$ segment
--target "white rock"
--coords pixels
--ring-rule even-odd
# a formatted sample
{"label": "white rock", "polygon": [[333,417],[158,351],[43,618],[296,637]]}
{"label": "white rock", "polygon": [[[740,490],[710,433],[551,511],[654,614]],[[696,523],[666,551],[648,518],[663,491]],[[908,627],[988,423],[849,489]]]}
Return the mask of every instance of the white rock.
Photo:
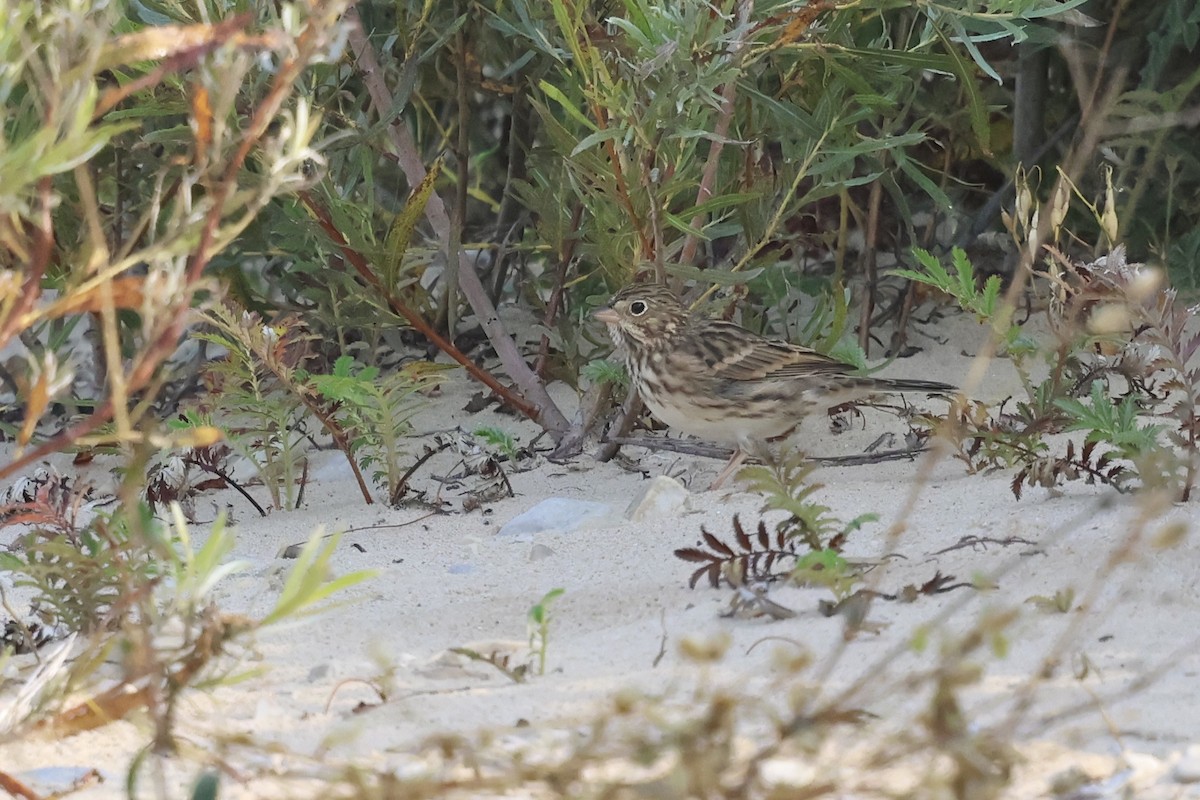
{"label": "white rock", "polygon": [[771,758],[760,763],[759,770],[762,781],[772,788],[792,787],[797,788],[810,786],[817,780],[816,768],[793,758]]}
{"label": "white rock", "polygon": [[[1129,767],[1128,780],[1128,788],[1132,795],[1139,798],[1166,775],[1169,770],[1168,764],[1162,759],[1148,753],[1127,750],[1122,754],[1122,758]],[[1110,795],[1104,796],[1117,796],[1116,791],[1125,787],[1115,787]]]}
{"label": "white rock", "polygon": [[631,521],[640,521],[671,516],[690,509],[690,492],[676,479],[663,475],[659,475],[650,480],[625,510],[625,518]]}
{"label": "white rock", "polygon": [[559,497],[550,497],[506,523],[498,533],[503,536],[528,536],[545,532],[572,532],[589,525],[593,525],[610,516],[611,510],[607,504]]}
{"label": "white rock", "polygon": [[1176,782],[1189,784],[1200,782],[1200,745],[1191,744],[1184,752],[1172,769],[1171,776]]}

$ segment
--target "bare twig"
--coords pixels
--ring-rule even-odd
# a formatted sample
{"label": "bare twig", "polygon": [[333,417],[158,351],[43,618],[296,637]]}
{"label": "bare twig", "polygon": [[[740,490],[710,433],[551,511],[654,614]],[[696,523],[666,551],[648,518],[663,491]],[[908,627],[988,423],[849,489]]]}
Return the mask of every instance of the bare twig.
{"label": "bare twig", "polygon": [[27,785],[5,771],[0,770],[0,788],[12,796],[24,800],[41,800],[42,796]]}
{"label": "bare twig", "polygon": [[615,440],[625,436],[630,432],[635,421],[644,409],[640,398],[635,389],[631,387],[622,406],[621,414],[611,430],[614,434],[599,450],[594,458],[601,462],[607,462],[615,456],[620,446]]}
{"label": "bare twig", "polygon": [[[720,108],[713,130],[708,157],[703,169],[697,193],[696,206],[712,199],[721,153],[726,142],[734,110],[739,72],[722,86]],[[734,37],[728,49],[727,61],[732,64],[739,61],[747,42],[747,37],[750,30],[749,22],[754,6],[753,0],[739,0],[734,29]],[[694,261],[701,237],[693,233],[688,233],[685,239],[678,258],[680,264],[689,265]],[[703,214],[696,214],[689,223],[694,230],[700,230],[705,221]]]}
{"label": "bare twig", "polygon": [[[543,319],[543,325],[548,330],[553,329],[556,318],[562,306],[568,270],[573,260],[578,237],[569,237],[565,243],[559,258],[554,287],[548,301]],[[539,377],[544,377],[549,354],[549,335],[544,333],[539,343],[539,350],[534,370]],[[570,225],[570,230],[577,230],[581,222],[583,213],[583,203],[576,203]]]}
{"label": "bare twig", "polygon": [[386,702],[388,698],[386,693],[376,682],[360,678],[350,677],[339,681],[331,690],[324,708],[324,713],[328,714],[335,698],[339,690],[344,686],[351,684],[361,684],[373,690],[377,696],[380,704]]}
{"label": "bare twig", "polygon": [[[467,72],[467,44],[464,28],[460,27],[454,37],[453,57],[456,71],[456,90],[457,134],[455,139],[454,152],[457,171],[453,212],[443,281],[445,290],[439,322],[444,320],[447,337],[450,341],[454,340],[458,322],[458,297],[459,275],[464,256],[462,245],[467,220],[466,216],[470,182],[470,144],[471,106],[468,98],[469,90]],[[457,3],[455,14],[462,13]]]}
{"label": "bare twig", "polygon": [[613,385],[606,381],[594,384],[586,391],[580,401],[578,411],[570,429],[559,441],[548,457],[552,461],[564,460],[579,454],[582,450],[584,442],[594,428],[602,414],[611,407],[613,395]]}
{"label": "bare twig", "polygon": [[22,295],[10,312],[8,317],[0,321],[0,349],[4,348],[10,340],[23,326],[23,319],[34,306],[41,294],[41,286],[42,278],[53,254],[54,240],[52,210],[55,204],[52,192],[52,176],[47,175],[40,179],[38,185],[38,225],[35,232],[33,252],[28,269],[28,275],[22,290]]}
{"label": "bare twig", "polygon": [[215,475],[236,491],[254,507],[263,518],[267,516],[266,510],[250,495],[246,489],[233,479],[232,475],[218,465],[205,463],[196,457],[194,453],[184,458],[185,462],[205,472]]}
{"label": "bare twig", "polygon": [[881,179],[876,179],[871,186],[868,204],[866,243],[862,254],[864,274],[865,292],[862,303],[859,331],[859,344],[865,355],[869,355],[870,339],[870,320],[875,308],[876,298],[875,294],[878,283],[876,254],[883,185]]}
{"label": "bare twig", "polygon": [[500,241],[493,263],[493,278],[490,297],[493,304],[499,302],[508,273],[509,241],[520,240],[525,222],[523,218],[525,211],[514,188],[520,182],[526,180],[528,152],[534,138],[532,122],[533,110],[527,95],[528,87],[522,82],[515,79],[510,111],[508,166],[499,209],[496,216],[495,235]]}
{"label": "bare twig", "polygon": [[[728,448],[692,440],[672,439],[661,437],[629,437],[621,436],[608,439],[622,446],[630,446],[724,460],[730,458],[734,451]],[[855,466],[880,463],[899,460],[910,460],[926,451],[925,445],[912,448],[904,448],[852,455],[823,457],[817,456],[808,456],[807,460],[827,466]]]}
{"label": "bare twig", "polygon": [[607,440],[623,446],[636,447],[658,451],[665,451],[716,459],[728,459],[734,451],[729,448],[710,444],[694,440],[647,436],[641,437],[615,436]]}
{"label": "bare twig", "polygon": [[451,441],[445,441],[435,448],[427,448],[426,452],[418,458],[414,464],[403,474],[397,484],[390,499],[392,506],[397,504],[407,489],[409,480],[416,471],[434,455],[447,449],[451,446]]}

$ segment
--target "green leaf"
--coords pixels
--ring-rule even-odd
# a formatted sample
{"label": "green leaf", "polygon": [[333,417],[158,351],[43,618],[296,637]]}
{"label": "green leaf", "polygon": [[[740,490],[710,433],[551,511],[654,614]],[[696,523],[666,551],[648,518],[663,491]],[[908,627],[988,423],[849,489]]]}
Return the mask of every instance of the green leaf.
{"label": "green leaf", "polygon": [[175,595],[195,604],[201,602],[218,582],[227,576],[246,569],[250,563],[245,561],[226,561],[235,546],[233,534],[226,525],[224,514],[218,515],[204,544],[199,551],[193,551],[186,519],[178,502],[172,502],[170,506],[174,536],[179,545],[177,555],[178,561],[175,568]]}
{"label": "green leaf", "polygon": [[191,796],[191,800],[218,800],[219,795],[220,777],[220,773],[214,770],[209,770],[202,774],[198,780],[194,788]]}
{"label": "green leaf", "polygon": [[988,316],[994,315],[996,311],[1002,285],[1000,277],[996,275],[991,275],[985,283],[980,302],[981,307],[984,313]]}
{"label": "green leaf", "polygon": [[669,274],[681,277],[685,279],[713,284],[720,286],[732,286],[743,285],[759,275],[763,272],[763,268],[758,267],[737,272],[731,272],[715,269],[702,269],[689,265],[674,263],[664,263],[663,268]]}
{"label": "green leaf", "polygon": [[340,541],[340,535],[335,535],[327,539],[319,527],[304,545],[292,569],[289,573],[274,608],[262,621],[263,626],[315,613],[321,609],[314,606],[336,593],[375,576],[377,572],[373,570],[360,570],[332,579],[326,579],[331,571],[330,563]]}
{"label": "green leaf", "polygon": [[544,80],[540,80],[538,85],[542,92],[561,107],[570,117],[592,131],[599,131],[598,126],[584,115],[563,93],[560,89]]}
{"label": "green leaf", "polygon": [[664,211],[662,213],[664,219],[669,226],[684,233],[701,239],[705,241],[709,241],[709,236],[707,236],[703,230],[695,227],[679,216],[670,212]]}
{"label": "green leaf", "polygon": [[438,157],[430,167],[422,181],[410,195],[405,205],[394,218],[385,241],[385,260],[383,265],[381,278],[386,289],[390,292],[396,290],[403,259],[410,245],[412,237],[417,225],[424,216],[425,209],[434,189],[435,183],[440,175],[444,162],[444,155]]}
{"label": "green leaf", "polygon": [[932,199],[941,208],[947,210],[953,208],[953,203],[943,190],[926,175],[920,165],[913,162],[904,149],[897,149],[892,151],[892,156],[898,167]]}
{"label": "green leaf", "polygon": [[689,219],[697,215],[706,215],[729,208],[737,207],[762,196],[758,193],[729,193],[712,198],[679,214],[680,218]]}
{"label": "green leaf", "polygon": [[837,360],[853,366],[859,370],[866,370],[868,366],[866,353],[856,340],[849,339],[842,339],[830,348],[828,355]]}
{"label": "green leaf", "polygon": [[[637,0],[623,0],[626,12],[629,18],[628,22],[636,27],[644,36],[648,36],[651,30],[651,27],[644,10]],[[617,17],[613,17],[611,21],[615,24],[627,22]]]}
{"label": "green leaf", "polygon": [[595,146],[604,142],[620,138],[623,134],[622,130],[616,127],[612,127],[599,130],[597,130],[581,139],[571,152],[569,157],[574,157],[585,151],[590,149]]}
{"label": "green leaf", "polygon": [[[967,32],[961,20],[954,18],[950,18],[950,26],[955,32],[954,40],[960,42],[967,50],[975,62],[985,73],[999,84],[1003,84],[1003,80],[978,49],[976,42],[980,41],[980,37],[974,36]],[[948,48],[953,55],[955,52],[954,48]]]}
{"label": "green leaf", "polygon": [[594,384],[607,382],[621,388],[627,387],[629,379],[624,367],[611,360],[597,359],[585,365],[581,370],[581,375]]}
{"label": "green leaf", "polygon": [[540,601],[531,607],[529,613],[529,620],[536,626],[541,626],[545,624],[548,618],[549,606],[558,598],[562,596],[565,592],[565,588],[554,588],[549,591],[542,597]]}

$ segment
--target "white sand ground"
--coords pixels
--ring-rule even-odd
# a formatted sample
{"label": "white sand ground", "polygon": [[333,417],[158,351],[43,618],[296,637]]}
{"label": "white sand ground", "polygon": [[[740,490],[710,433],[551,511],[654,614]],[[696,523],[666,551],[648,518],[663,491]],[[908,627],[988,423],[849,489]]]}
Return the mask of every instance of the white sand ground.
{"label": "white sand ground", "polygon": [[[973,730],[1004,720],[1033,676],[1045,672],[1014,732],[1022,760],[1007,797],[1046,797],[1053,777],[1074,766],[1095,782],[1088,797],[1200,797],[1200,720],[1200,652],[1200,550],[1191,536],[1169,551],[1142,545],[1106,575],[1105,564],[1148,514],[1136,499],[1103,488],[1069,483],[1059,496],[1034,487],[1018,502],[1009,491],[1010,474],[969,475],[950,458],[933,466],[899,537],[889,546],[885,537],[912,498],[920,464],[901,462],[821,470],[819,499],[845,520],[873,510],[881,518],[850,537],[846,555],[869,560],[897,553],[869,575],[883,592],[926,581],[939,571],[959,577],[997,576],[994,591],[959,590],[906,603],[876,601],[867,617],[877,628],[843,641],[844,620],[817,612],[828,590],[779,587],[770,597],[798,614],[782,621],[721,618],[731,591],[685,585],[693,566],[673,558],[674,549],[698,543],[700,526],[725,537],[732,513],[754,522],[763,499],[737,488],[690,495],[686,511],[633,524],[618,517],[651,475],[675,474],[694,487],[704,487],[720,465],[703,459],[631,451],[642,472],[581,458],[509,475],[516,495],[472,512],[433,516],[398,529],[427,511],[364,505],[333,454],[323,453],[303,511],[259,517],[231,491],[212,497],[216,506],[236,509],[237,553],[253,566],[219,585],[214,597],[224,611],[262,616],[271,606],[290,562],[277,557],[285,545],[304,540],[317,525],[330,530],[382,526],[345,535],[333,564],[336,570],[376,569],[380,575],[346,593],[348,601],[300,625],[266,631],[245,653],[243,665],[262,674],[235,685],[187,695],[177,724],[187,746],[168,768],[173,796],[181,796],[216,739],[241,734],[282,747],[271,757],[230,746],[223,758],[247,780],[223,779],[223,797],[323,796],[318,788],[294,784],[286,792],[258,775],[350,762],[412,774],[418,745],[435,734],[492,735],[508,750],[572,741],[626,689],[657,696],[672,714],[697,713],[696,692],[728,690],[785,716],[786,697],[801,688],[831,696],[863,679],[848,705],[879,717],[828,747],[818,761],[797,757],[792,775],[802,781],[817,774],[901,788],[908,778],[861,766],[853,753],[902,730],[917,730],[930,702],[926,685],[911,679],[932,667],[946,638],[972,628],[985,613],[1016,609],[1003,656],[984,649],[969,656],[985,673],[964,695]],[[123,797],[124,772],[149,734],[136,719],[55,742],[31,736],[0,744],[0,769],[34,778],[48,767],[95,767],[107,780],[75,795],[81,798]],[[508,641],[524,659],[527,611],[548,589],[566,589],[554,607],[546,673],[517,685],[483,663],[437,661],[448,648]],[[985,334],[969,320],[953,317],[937,329],[947,343],[891,365],[886,373],[960,381]],[[504,523],[550,496],[610,504],[615,517],[585,530],[500,537]],[[461,411],[474,388],[459,376],[414,420],[417,432],[495,424],[528,441],[535,428],[512,417]],[[871,411],[854,431],[834,437],[823,420],[806,424],[800,438],[812,455],[856,452],[898,422]],[[1016,389],[1010,364],[995,361],[977,396],[997,400]],[[707,666],[682,655],[681,641],[729,640],[724,658]],[[1041,612],[1027,599],[1073,588],[1076,608],[1067,614]],[[1193,520],[1196,503],[1159,509],[1144,531],[1149,540],[1171,520]],[[936,554],[966,537],[1022,537],[1030,544],[971,546]],[[417,487],[433,490],[432,475],[453,465],[436,459],[417,476]],[[805,653],[813,660],[803,672],[787,669],[780,657]],[[383,703],[365,683],[385,675],[391,689]],[[929,624],[929,646],[919,653],[909,643]],[[8,665],[9,678],[29,668],[27,655]],[[1130,694],[1129,688],[1157,670],[1156,680]],[[1082,710],[1059,722],[1057,712],[1077,706]],[[212,518],[204,499],[198,515]]]}

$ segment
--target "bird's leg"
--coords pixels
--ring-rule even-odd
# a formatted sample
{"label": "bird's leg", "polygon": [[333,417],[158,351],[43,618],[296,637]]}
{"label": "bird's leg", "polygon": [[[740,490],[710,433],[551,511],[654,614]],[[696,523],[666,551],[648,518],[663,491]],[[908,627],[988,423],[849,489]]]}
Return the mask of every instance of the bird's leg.
{"label": "bird's leg", "polygon": [[724,484],[741,466],[747,457],[747,453],[742,447],[738,447],[726,465],[717,476],[709,487],[709,491],[713,491],[721,488]]}
{"label": "bird's leg", "polygon": [[730,460],[710,485],[709,491],[721,488],[728,479],[734,475],[748,458],[754,458],[768,465],[775,463],[775,457],[768,441],[752,440],[742,440]]}

